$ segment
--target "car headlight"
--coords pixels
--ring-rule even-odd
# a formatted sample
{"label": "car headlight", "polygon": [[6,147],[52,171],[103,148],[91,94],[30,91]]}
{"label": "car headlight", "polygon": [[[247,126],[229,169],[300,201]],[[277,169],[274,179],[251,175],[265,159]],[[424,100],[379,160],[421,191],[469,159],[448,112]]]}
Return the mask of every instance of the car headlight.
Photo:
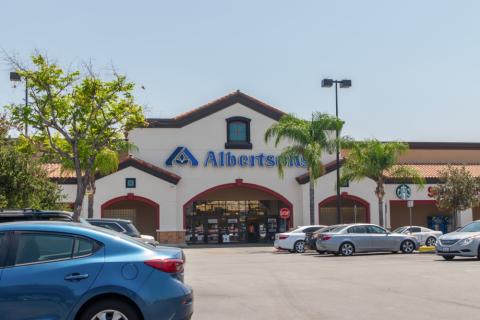
{"label": "car headlight", "polygon": [[471,243],[475,238],[476,237],[471,237],[469,238],[468,238],[461,240],[459,244],[462,245],[467,245]]}

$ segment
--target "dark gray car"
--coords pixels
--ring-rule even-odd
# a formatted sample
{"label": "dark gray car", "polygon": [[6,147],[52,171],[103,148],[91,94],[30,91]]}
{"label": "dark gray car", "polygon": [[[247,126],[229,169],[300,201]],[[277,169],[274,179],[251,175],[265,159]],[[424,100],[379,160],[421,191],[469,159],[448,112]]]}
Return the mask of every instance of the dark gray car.
{"label": "dark gray car", "polygon": [[319,234],[316,244],[318,250],[336,254],[341,254],[346,256],[350,256],[357,252],[396,252],[401,251],[404,253],[411,253],[419,248],[419,242],[415,237],[407,234],[392,233],[377,225],[371,224],[349,224],[344,225],[325,233]]}
{"label": "dark gray car", "polygon": [[95,226],[111,230],[122,233],[134,238],[139,241],[148,244],[156,246],[160,244],[151,236],[143,235],[137,230],[132,221],[124,219],[106,218],[101,218],[97,219],[93,218],[88,218],[87,222]]}

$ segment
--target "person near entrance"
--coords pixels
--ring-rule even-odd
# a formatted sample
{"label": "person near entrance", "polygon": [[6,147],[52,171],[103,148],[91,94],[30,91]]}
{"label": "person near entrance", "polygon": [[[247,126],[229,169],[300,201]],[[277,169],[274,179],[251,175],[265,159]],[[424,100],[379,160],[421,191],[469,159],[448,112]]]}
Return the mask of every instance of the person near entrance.
{"label": "person near entrance", "polygon": [[259,238],[258,231],[258,224],[256,223],[249,223],[247,229],[247,236],[248,242],[258,242]]}

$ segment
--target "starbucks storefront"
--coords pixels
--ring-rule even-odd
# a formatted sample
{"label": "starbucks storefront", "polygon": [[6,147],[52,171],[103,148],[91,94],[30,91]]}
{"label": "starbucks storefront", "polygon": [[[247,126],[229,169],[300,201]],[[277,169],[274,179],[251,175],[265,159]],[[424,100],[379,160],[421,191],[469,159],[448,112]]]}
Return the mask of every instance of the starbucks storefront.
{"label": "starbucks storefront", "polygon": [[233,184],[214,188],[197,196],[184,207],[185,211],[186,242],[190,244],[254,243],[260,243],[273,242],[276,233],[285,231],[289,228],[292,218],[286,219],[280,218],[279,213],[282,208],[287,208],[291,211],[291,204],[280,196],[265,188],[258,186],[240,186]]}

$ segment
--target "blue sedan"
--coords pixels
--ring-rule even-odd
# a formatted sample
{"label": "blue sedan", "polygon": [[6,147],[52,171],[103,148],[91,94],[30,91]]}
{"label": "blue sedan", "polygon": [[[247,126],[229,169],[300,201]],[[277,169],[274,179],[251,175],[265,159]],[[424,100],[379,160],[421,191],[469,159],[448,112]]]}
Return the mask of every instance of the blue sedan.
{"label": "blue sedan", "polygon": [[193,312],[193,294],[191,288],[183,283],[183,267],[185,260],[182,250],[177,248],[157,248],[138,242],[131,238],[115,232],[74,223],[54,222],[23,222],[0,224],[0,318],[11,320],[43,319],[54,320],[66,319],[71,320],[131,320],[190,319]]}

